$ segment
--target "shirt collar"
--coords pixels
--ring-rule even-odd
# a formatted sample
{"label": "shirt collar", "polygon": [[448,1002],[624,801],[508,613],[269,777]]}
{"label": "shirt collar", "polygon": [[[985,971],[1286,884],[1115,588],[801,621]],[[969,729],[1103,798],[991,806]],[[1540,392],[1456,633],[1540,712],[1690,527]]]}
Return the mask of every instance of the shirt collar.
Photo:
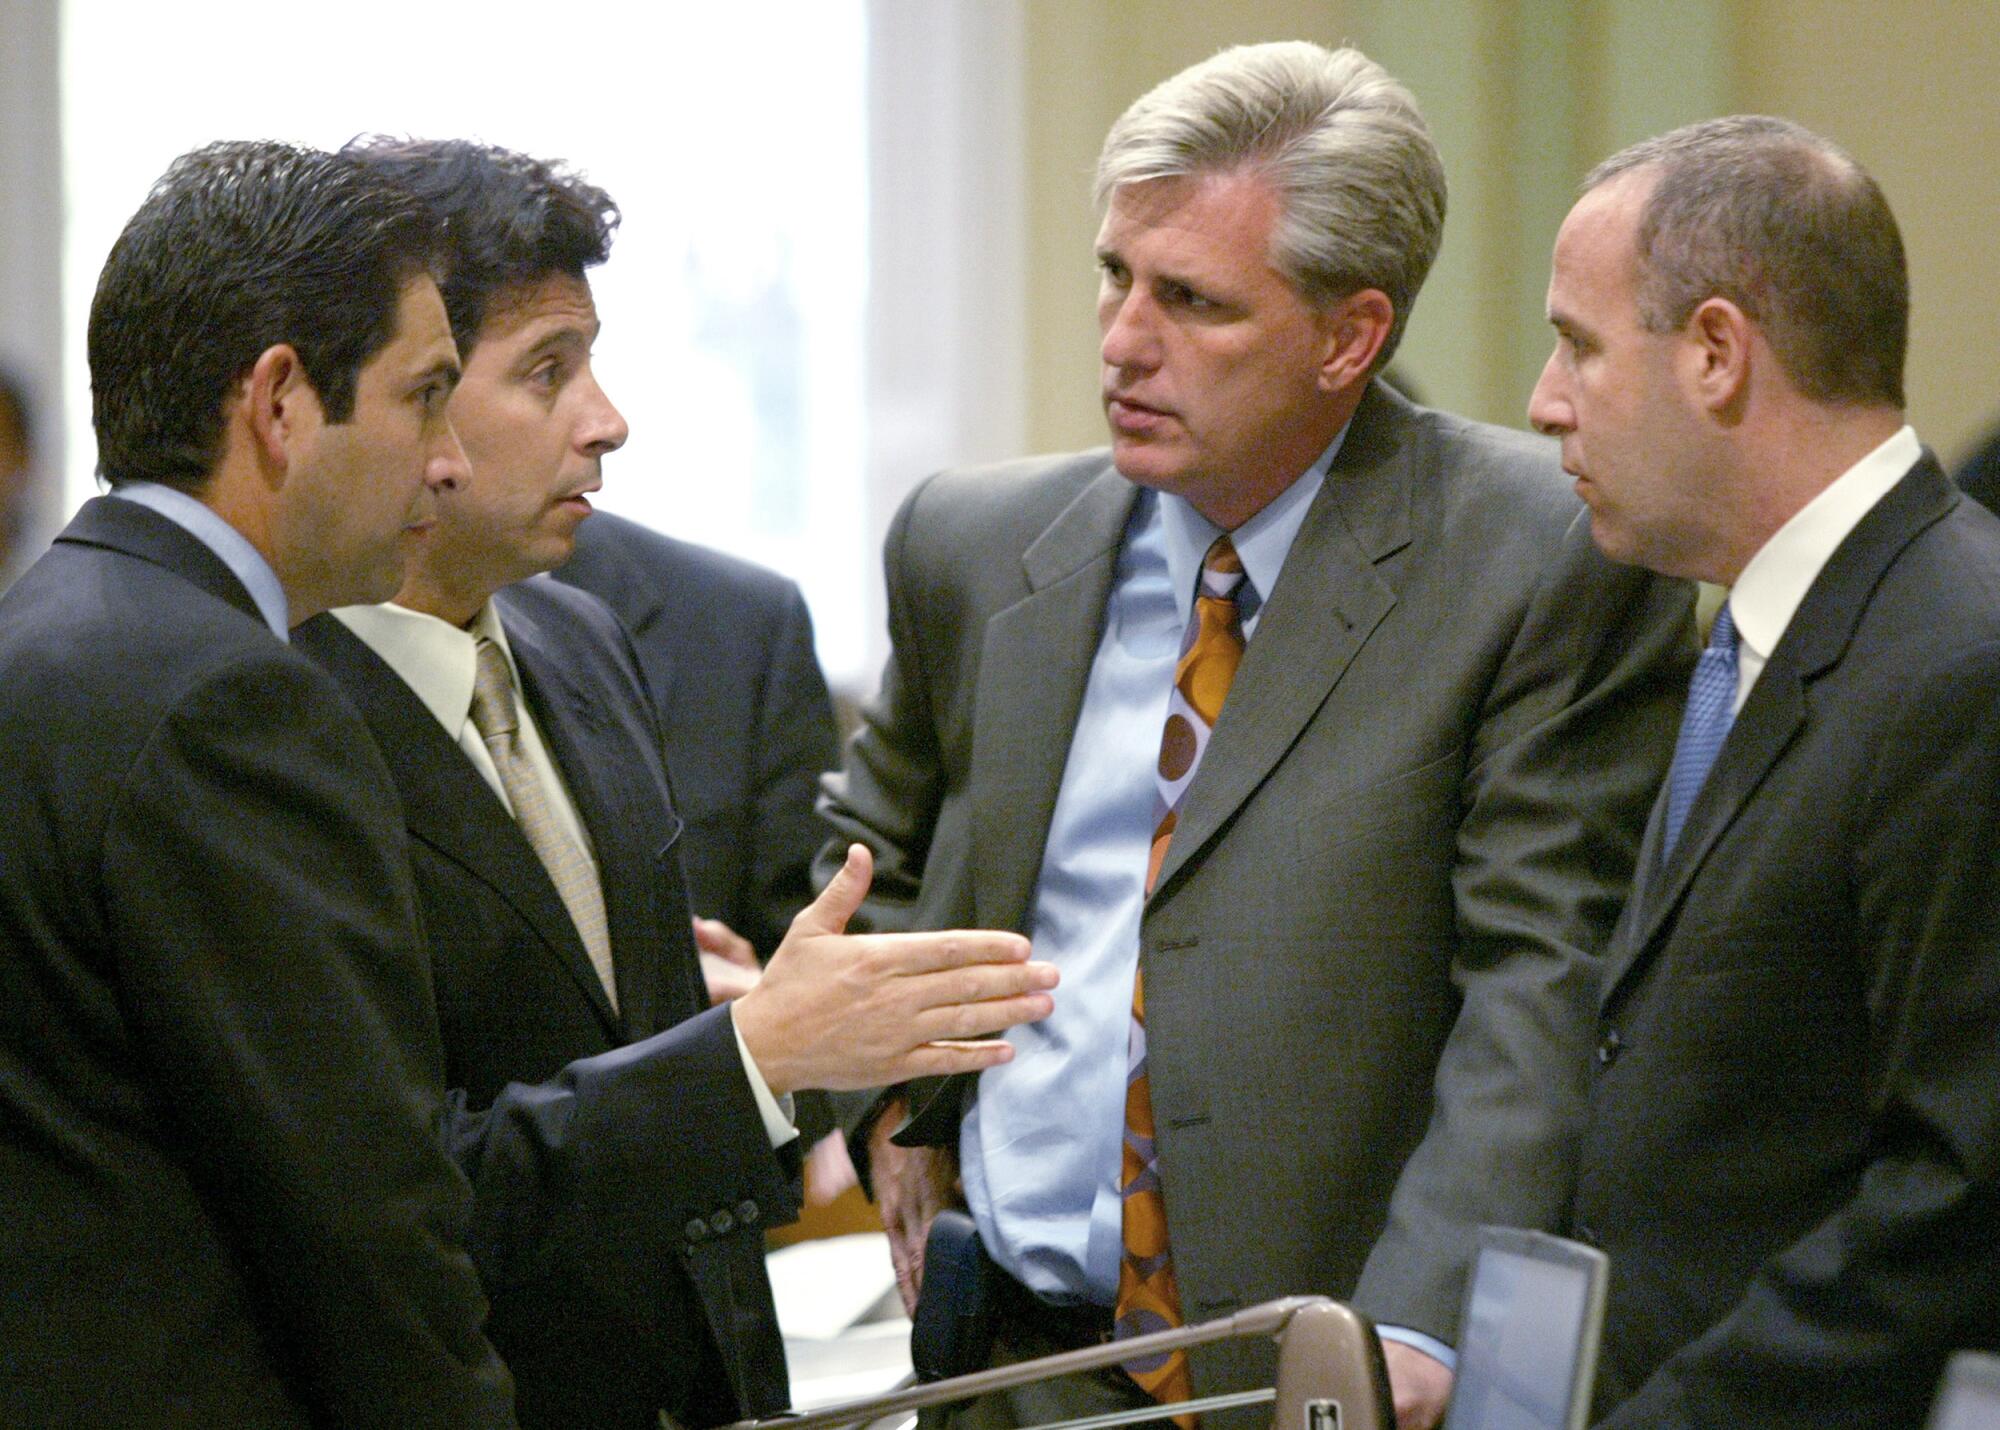
{"label": "shirt collar", "polygon": [[1729,593],[1730,612],[1740,641],[1767,660],[1821,570],[1847,536],[1921,457],[1921,443],[1907,424],[1815,496],[1771,536],[1746,565]]}
{"label": "shirt collar", "polygon": [[247,538],[208,505],[184,492],[160,483],[138,481],[121,483],[109,495],[142,505],[176,524],[210,550],[243,584],[267,625],[282,640],[288,641],[289,621],[288,599],[274,569]]}
{"label": "shirt collar", "polygon": [[392,603],[335,608],[333,614],[390,666],[453,738],[458,738],[469,717],[476,672],[476,641],[480,636],[492,640],[507,658],[516,690],[520,681],[505,633],[489,599],[466,628],[456,627],[434,616]]}
{"label": "shirt collar", "polygon": [[[1299,478],[1230,535],[1248,581],[1257,593],[1257,608],[1243,619],[1246,632],[1254,628],[1264,599],[1269,596],[1315,496],[1320,491],[1349,429],[1344,426],[1327,448]],[[1194,595],[1202,560],[1222,529],[1209,522],[1183,497],[1162,492],[1158,504],[1163,525],[1168,565],[1179,616],[1183,627],[1191,619]]]}

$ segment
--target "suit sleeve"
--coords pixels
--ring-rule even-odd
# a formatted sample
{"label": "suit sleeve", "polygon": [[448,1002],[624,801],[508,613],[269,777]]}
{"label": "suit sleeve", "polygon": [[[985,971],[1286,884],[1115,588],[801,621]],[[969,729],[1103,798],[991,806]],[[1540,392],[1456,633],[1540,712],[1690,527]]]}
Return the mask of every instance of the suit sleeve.
{"label": "suit sleeve", "polygon": [[1851,1195],[1806,1234],[1765,1263],[1730,1313],[1670,1359],[1604,1423],[1608,1427],[1731,1425],[1917,1424],[1954,1346],[1991,1346],[2000,1318],[2000,1036],[2000,763],[2000,645],[1987,644],[1906,685],[1896,719],[1872,739],[1873,766],[1844,826],[1853,854],[1854,944],[1869,968],[1867,1056],[1872,1096],[1865,1163],[1857,1167]]}
{"label": "suit sleeve", "polygon": [[436,1141],[440,1055],[427,964],[420,954],[397,803],[363,727],[322,676],[274,650],[271,658],[242,661],[196,689],[161,723],[130,770],[104,830],[102,898],[132,1021],[215,1219],[238,1248],[277,1355],[314,1418],[343,1425],[478,1426],[512,1424],[511,1381],[481,1332],[486,1303],[461,1240],[469,1193]]}
{"label": "suit sleeve", "polygon": [[1433,1118],[1392,1193],[1387,1225],[1365,1267],[1355,1299],[1373,1318],[1454,1343],[1476,1226],[1486,1221],[1549,1229],[1561,1226],[1574,1181],[1578,1139],[1585,1114],[1599,960],[1626,896],[1646,815],[1667,768],[1693,653],[1692,588],[1608,563],[1591,544],[1586,515],[1579,513],[1552,554],[1516,634],[1493,675],[1473,728],[1452,877],[1458,934],[1451,972],[1462,1003],[1435,1072]]}
{"label": "suit sleeve", "polygon": [[812,862],[828,832],[813,810],[819,776],[837,762],[838,740],[832,701],[815,653],[811,620],[799,590],[788,587],[764,670],[758,702],[753,769],[754,784],[744,906],[751,911],[750,927],[738,930],[767,958],[782,940],[794,915],[813,900]]}

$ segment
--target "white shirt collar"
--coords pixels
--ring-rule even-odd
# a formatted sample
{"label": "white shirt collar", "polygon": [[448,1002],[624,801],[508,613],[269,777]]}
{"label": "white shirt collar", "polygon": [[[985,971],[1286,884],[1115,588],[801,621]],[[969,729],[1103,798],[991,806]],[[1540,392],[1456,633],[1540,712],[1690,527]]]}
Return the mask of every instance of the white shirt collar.
{"label": "white shirt collar", "polygon": [[209,549],[242,582],[264,620],[280,640],[289,641],[289,612],[287,596],[274,570],[250,540],[204,502],[180,490],[159,483],[136,481],[122,483],[111,491],[110,495],[147,507],[176,524]]}
{"label": "white shirt collar", "polygon": [[468,721],[476,674],[476,641],[480,636],[492,640],[507,658],[517,692],[521,686],[506,635],[489,599],[466,628],[457,627],[431,615],[392,603],[335,608],[333,614],[379,655],[411,689],[447,732],[455,739]]}
{"label": "white shirt collar", "polygon": [[[1795,514],[1752,556],[1729,593],[1729,607],[1739,638],[1739,668],[1747,654],[1760,672],[1821,570],[1848,535],[1921,457],[1922,448],[1911,426],[1905,425],[1825,488]],[[1741,696],[1746,696],[1754,675],[1740,682]]]}
{"label": "white shirt collar", "polygon": [[[1343,427],[1325,451],[1284,491],[1232,533],[1232,542],[1258,598],[1257,611],[1245,621],[1246,632],[1253,629],[1315,496],[1319,493],[1349,429]],[[1202,560],[1222,529],[1207,520],[1183,497],[1162,493],[1159,502],[1169,570],[1180,620],[1184,627],[1191,618],[1195,589]]]}

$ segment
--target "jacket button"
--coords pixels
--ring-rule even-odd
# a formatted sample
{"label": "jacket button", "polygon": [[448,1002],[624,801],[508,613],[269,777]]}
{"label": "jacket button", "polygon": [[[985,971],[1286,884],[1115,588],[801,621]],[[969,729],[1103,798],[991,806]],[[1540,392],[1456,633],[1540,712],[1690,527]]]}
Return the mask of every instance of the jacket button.
{"label": "jacket button", "polygon": [[746,1199],[740,1203],[736,1209],[736,1216],[739,1223],[745,1226],[753,1225],[759,1220],[761,1213],[758,1204],[753,1200]]}
{"label": "jacket button", "polygon": [[707,1239],[709,1232],[706,1222],[701,1217],[696,1217],[689,1220],[684,1227],[684,1233],[688,1241],[692,1243],[698,1243]]}
{"label": "jacket button", "polygon": [[735,1219],[727,1208],[717,1210],[709,1219],[708,1224],[709,1230],[716,1236],[726,1235],[736,1227]]}
{"label": "jacket button", "polygon": [[1623,1049],[1623,1041],[1616,1027],[1605,1030],[1595,1054],[1596,1060],[1600,1067],[1608,1067],[1617,1059]]}

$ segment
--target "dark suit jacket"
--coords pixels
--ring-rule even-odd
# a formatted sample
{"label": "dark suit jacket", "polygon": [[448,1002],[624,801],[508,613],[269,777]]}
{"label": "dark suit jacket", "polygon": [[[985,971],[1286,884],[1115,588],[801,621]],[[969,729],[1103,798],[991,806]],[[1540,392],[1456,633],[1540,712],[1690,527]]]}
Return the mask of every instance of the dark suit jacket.
{"label": "dark suit jacket", "polygon": [[1953,472],[1954,479],[1965,494],[1973,498],[1990,510],[2000,511],[2000,433],[1993,433]]}
{"label": "dark suit jacket", "polygon": [[1616,1427],[1917,1425],[1953,1346],[2000,1347],[2000,609],[2000,523],[1954,493],[1928,456],[1858,526],[1822,570],[1754,686],[1664,868],[1659,864],[1657,812],[1641,857],[1642,878],[1610,954],[1575,1232],[1604,1246],[1613,1266],[1599,1400]]}
{"label": "dark suit jacket", "polygon": [[810,617],[796,584],[770,571],[716,551],[662,535],[612,514],[598,512],[582,524],[573,557],[556,576],[603,599],[628,627],[657,710],[683,819],[682,859],[696,914],[725,921],[767,958],[781,941],[794,914],[811,901],[810,863],[828,833],[812,809],[819,775],[837,761],[837,737],[831,701],[815,656]]}
{"label": "dark suit jacket", "polygon": [[[1378,386],[1367,395],[1268,599],[1181,815],[1141,926],[1151,1084],[1173,1253],[1188,1319],[1204,1320],[1271,1296],[1312,1292],[1352,1298],[1377,1319],[1453,1339],[1473,1227],[1482,1220],[1553,1226],[1564,1208],[1583,1099],[1596,955],[1617,916],[1645,812],[1668,757],[1691,646],[1690,592],[1602,560],[1548,443],[1415,408]],[[1046,835],[1135,489],[1097,452],[933,478],[905,503],[886,554],[894,656],[841,776],[828,779],[823,809],[842,832],[876,848],[878,877],[865,912],[882,926],[1027,928]],[[1197,1393],[1252,1385],[1272,1369],[1262,1349],[1239,1343],[1194,1352]],[[970,1079],[955,1080],[921,1111],[909,1134],[952,1144]]]}
{"label": "dark suit jacket", "polygon": [[494,1425],[511,1423],[508,1377],[479,1331],[485,1304],[460,1240],[470,1196],[436,1141],[442,1059],[393,788],[359,718],[324,673],[273,638],[241,584],[206,548],[171,522],[133,503],[104,497],[88,504],[0,607],[0,1069],[0,1421],[10,1425]]}
{"label": "dark suit jacket", "polygon": [[455,1129],[457,1147],[476,1188],[473,1251],[494,1306],[490,1334],[516,1374],[524,1426],[653,1427],[663,1406],[685,1423],[709,1423],[777,1410],[788,1403],[783,1357],[762,1259],[763,1226],[796,1215],[796,1151],[771,1151],[724,1010],[707,1010],[677,857],[682,824],[669,795],[653,715],[627,639],[612,614],[590,596],[538,578],[495,596],[530,706],[596,848],[621,998],[615,1014],[555,888],[506,809],[453,740],[392,669],[332,616],[309,622],[294,637],[339,680],[366,717],[402,795],[421,912],[430,937],[448,1081],[477,1115]]}

